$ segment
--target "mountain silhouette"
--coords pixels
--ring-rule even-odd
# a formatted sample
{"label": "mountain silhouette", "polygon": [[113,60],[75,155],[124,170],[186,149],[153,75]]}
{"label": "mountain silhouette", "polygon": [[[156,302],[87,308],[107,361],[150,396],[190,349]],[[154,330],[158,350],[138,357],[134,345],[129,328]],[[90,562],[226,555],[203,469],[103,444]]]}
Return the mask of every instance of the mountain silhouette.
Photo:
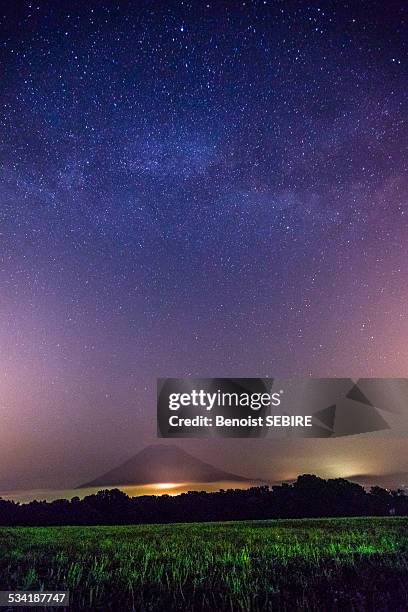
{"label": "mountain silhouette", "polygon": [[239,482],[248,481],[248,479],[232,473],[227,472],[212,465],[202,461],[175,445],[167,445],[160,444],[148,446],[131,458],[117,467],[88,482],[83,484],[76,488],[104,486],[131,485],[139,485],[159,483],[175,483],[194,482],[201,483],[223,481],[235,481]]}

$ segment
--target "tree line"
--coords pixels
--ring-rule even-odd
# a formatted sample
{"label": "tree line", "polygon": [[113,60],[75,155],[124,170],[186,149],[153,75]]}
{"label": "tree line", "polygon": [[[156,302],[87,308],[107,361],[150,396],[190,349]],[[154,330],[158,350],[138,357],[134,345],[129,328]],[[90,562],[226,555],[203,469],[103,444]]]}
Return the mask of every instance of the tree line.
{"label": "tree line", "polygon": [[375,486],[368,491],[360,485],[341,478],[325,480],[314,475],[302,475],[292,484],[285,483],[275,486],[260,486],[247,489],[232,489],[215,492],[189,492],[174,496],[167,495],[130,497],[118,489],[103,490],[83,498],[75,497],[70,500],[62,499],[51,501],[34,501],[25,504],[0,498],[0,525],[9,526],[86,525],[100,525],[243,520],[286,518],[408,515],[408,497],[403,490],[390,490]]}

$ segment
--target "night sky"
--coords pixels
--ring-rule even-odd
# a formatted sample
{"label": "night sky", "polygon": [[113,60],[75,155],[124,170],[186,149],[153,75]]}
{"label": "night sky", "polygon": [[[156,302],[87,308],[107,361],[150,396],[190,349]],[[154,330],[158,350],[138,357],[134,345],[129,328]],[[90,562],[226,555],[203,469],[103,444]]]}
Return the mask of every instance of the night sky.
{"label": "night sky", "polygon": [[[242,2],[66,1],[2,2],[0,8],[0,203],[0,487],[71,486],[105,471],[156,440],[156,378],[168,376],[408,376],[407,211],[408,171],[408,6],[406,2],[360,1],[341,2],[251,1]],[[406,440],[389,436],[345,439],[272,443],[261,441],[190,441],[179,444],[203,459],[249,476],[289,477],[310,469],[329,476],[408,471]]]}

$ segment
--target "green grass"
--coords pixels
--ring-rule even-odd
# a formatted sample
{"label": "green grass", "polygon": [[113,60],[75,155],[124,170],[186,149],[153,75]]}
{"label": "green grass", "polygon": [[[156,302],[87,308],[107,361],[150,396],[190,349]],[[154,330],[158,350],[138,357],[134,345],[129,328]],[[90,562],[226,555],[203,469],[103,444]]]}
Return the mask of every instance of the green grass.
{"label": "green grass", "polygon": [[221,523],[92,527],[0,528],[0,589],[70,589],[72,609],[107,610],[232,610],[316,610],[320,612],[336,610],[408,610],[408,518],[363,518],[359,519],[336,519]]}

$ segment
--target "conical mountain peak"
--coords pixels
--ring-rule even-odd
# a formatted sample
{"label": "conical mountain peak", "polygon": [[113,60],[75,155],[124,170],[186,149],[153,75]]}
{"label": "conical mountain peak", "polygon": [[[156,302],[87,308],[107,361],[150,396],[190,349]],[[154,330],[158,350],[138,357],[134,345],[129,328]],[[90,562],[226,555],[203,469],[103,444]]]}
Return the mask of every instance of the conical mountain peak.
{"label": "conical mountain peak", "polygon": [[85,483],[80,487],[139,485],[161,483],[202,483],[222,481],[246,481],[247,479],[239,475],[227,472],[201,460],[175,445],[155,444],[146,447],[134,456],[117,467],[111,470],[89,482]]}

